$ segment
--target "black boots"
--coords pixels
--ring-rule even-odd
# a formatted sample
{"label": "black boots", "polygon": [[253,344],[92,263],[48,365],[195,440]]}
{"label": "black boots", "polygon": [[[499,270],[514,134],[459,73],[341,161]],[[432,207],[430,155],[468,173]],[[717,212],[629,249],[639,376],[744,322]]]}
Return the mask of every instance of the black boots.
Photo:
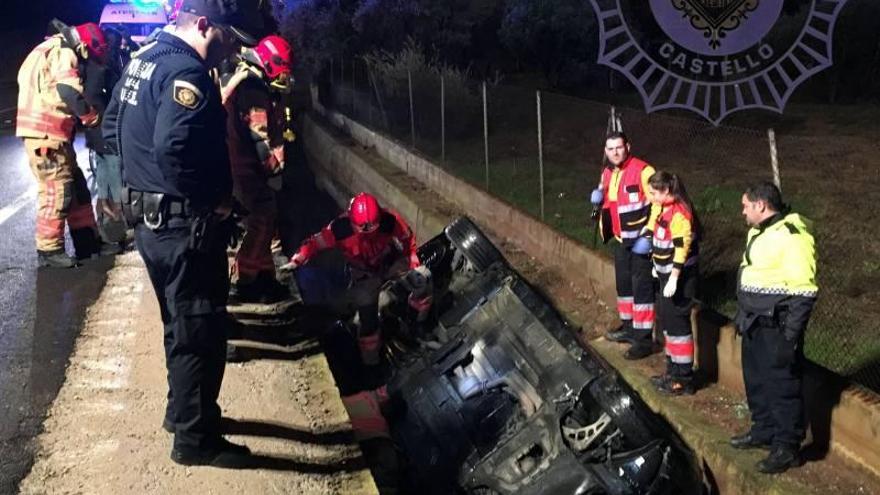
{"label": "black boots", "polygon": [[694,395],[695,389],[692,377],[682,377],[665,374],[651,377],[651,381],[658,391],[666,395],[678,396],[683,395]]}
{"label": "black boots", "polygon": [[752,436],[751,430],[747,432],[731,437],[730,442],[731,446],[737,449],[757,449],[757,448],[769,450],[771,446],[769,441],[763,441]]}
{"label": "black boots", "polygon": [[799,455],[796,449],[784,447],[774,447],[768,457],[758,462],[757,467],[758,471],[767,474],[775,474],[782,473],[793,467],[798,467],[801,463]]}
{"label": "black boots", "polygon": [[224,468],[245,468],[250,466],[253,461],[250,450],[245,446],[234,444],[221,437],[217,437],[205,447],[197,448],[174,448],[170,453],[171,460],[178,464],[187,466],[202,465],[207,465]]}
{"label": "black boots", "polygon": [[616,329],[612,331],[607,332],[605,335],[605,339],[613,342],[624,343],[631,343],[635,341],[635,338],[633,330],[630,325],[626,324],[622,324]]}
{"label": "black boots", "polygon": [[37,251],[38,255],[38,267],[63,268],[71,268],[76,266],[76,260],[66,254],[65,250],[63,248],[51,251]]}

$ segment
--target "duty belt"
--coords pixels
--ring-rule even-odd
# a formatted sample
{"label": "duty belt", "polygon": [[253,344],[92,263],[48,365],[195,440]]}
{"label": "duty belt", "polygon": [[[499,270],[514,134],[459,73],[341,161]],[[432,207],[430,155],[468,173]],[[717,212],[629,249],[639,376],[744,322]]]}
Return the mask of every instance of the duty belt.
{"label": "duty belt", "polygon": [[133,225],[142,222],[152,230],[161,229],[172,217],[187,218],[195,217],[195,213],[189,202],[181,198],[162,193],[158,193],[129,190],[127,195],[130,212],[126,215],[129,222]]}

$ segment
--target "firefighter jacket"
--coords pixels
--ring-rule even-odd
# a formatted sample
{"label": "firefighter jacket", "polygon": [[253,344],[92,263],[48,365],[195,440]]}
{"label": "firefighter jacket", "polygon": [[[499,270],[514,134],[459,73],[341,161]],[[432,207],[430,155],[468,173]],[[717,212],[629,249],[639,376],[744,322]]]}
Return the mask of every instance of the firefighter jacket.
{"label": "firefighter jacket", "polygon": [[79,69],[79,59],[74,49],[68,46],[60,34],[48,38],[32,50],[23,63],[18,74],[19,91],[16,130],[16,135],[23,138],[51,139],[68,142],[73,139],[77,117],[87,113],[91,110],[82,95],[83,87]]}
{"label": "firefighter jacket", "polygon": [[355,268],[369,272],[378,273],[386,269],[401,256],[408,258],[410,269],[420,266],[415,237],[409,226],[396,212],[383,210],[377,230],[367,234],[356,232],[353,228],[347,214],[343,214],[335,219],[318,233],[306,240],[302,245],[296,255],[305,263],[318,252],[326,249],[335,248],[339,249],[348,263]]}
{"label": "firefighter jacket", "polygon": [[645,234],[652,236],[652,256],[655,269],[657,273],[670,274],[675,267],[680,270],[686,266],[696,265],[698,248],[692,213],[685,203],[675,202],[671,204],[652,209],[651,216],[646,227]]}
{"label": "firefighter jacket", "polygon": [[805,329],[817,296],[815,241],[809,230],[810,222],[795,213],[779,213],[749,231],[745,250],[739,271],[737,295],[738,304],[735,322],[740,332],[748,332],[759,317],[773,318],[783,331],[787,340],[797,339]]}
{"label": "firefighter jacket", "polygon": [[614,237],[625,245],[631,245],[637,238],[648,221],[651,210],[651,204],[647,197],[648,185],[648,180],[654,173],[653,167],[638,158],[631,156],[619,166],[612,168],[605,168],[602,173],[601,186],[605,193],[600,221],[600,229],[604,243]]}
{"label": "firefighter jacket", "polygon": [[260,175],[268,177],[281,173],[284,163],[283,129],[280,120],[276,114],[271,91],[258,69],[242,61],[231,72],[221,75],[221,95],[228,115],[227,126],[227,142],[230,152],[233,175]]}

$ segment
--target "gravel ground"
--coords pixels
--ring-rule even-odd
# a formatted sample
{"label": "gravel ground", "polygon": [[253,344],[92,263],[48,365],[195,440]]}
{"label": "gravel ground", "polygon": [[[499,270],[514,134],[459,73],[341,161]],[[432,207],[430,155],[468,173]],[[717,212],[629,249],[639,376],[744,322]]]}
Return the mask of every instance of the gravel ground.
{"label": "gravel ground", "polygon": [[68,367],[66,381],[48,413],[43,432],[37,439],[38,451],[32,470],[19,486],[22,494],[129,493],[378,493],[358,447],[350,438],[350,424],[323,354],[310,339],[288,346],[257,344],[268,351],[263,358],[227,366],[220,402],[224,417],[232,418],[230,440],[248,445],[259,457],[258,468],[244,471],[226,470],[207,467],[185,468],[170,462],[171,436],[160,427],[165,407],[166,381],[159,310],[142,263],[136,252],[118,257],[101,295],[90,309]]}

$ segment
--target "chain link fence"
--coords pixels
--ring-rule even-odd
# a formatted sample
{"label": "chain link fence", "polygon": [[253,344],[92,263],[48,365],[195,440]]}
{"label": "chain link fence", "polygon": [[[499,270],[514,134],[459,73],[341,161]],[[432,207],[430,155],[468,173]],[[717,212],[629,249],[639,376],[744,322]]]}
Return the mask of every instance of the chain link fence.
{"label": "chain link fence", "polygon": [[[589,217],[588,195],[598,182],[601,171],[604,139],[612,111],[632,141],[633,153],[660,169],[677,173],[684,180],[705,229],[701,249],[701,299],[704,305],[730,317],[735,310],[736,273],[743,251],[747,228],[740,212],[742,191],[754,180],[773,180],[769,131],[711,125],[696,119],[655,114],[562,95],[494,82],[475,81],[464,73],[444,68],[434,68],[420,60],[404,59],[392,64],[367,58],[327,64],[323,76],[330,90],[321,94],[324,104],[392,138],[467,181],[520,208],[589,247],[605,250]],[[880,318],[880,247],[864,226],[880,212],[880,168],[865,166],[864,157],[880,155],[879,143],[858,135],[818,137],[788,135],[784,132],[774,135],[783,195],[796,211],[813,220],[819,255],[820,296],[806,338],[806,353],[812,360],[875,391],[880,391],[880,345],[875,324]]]}

